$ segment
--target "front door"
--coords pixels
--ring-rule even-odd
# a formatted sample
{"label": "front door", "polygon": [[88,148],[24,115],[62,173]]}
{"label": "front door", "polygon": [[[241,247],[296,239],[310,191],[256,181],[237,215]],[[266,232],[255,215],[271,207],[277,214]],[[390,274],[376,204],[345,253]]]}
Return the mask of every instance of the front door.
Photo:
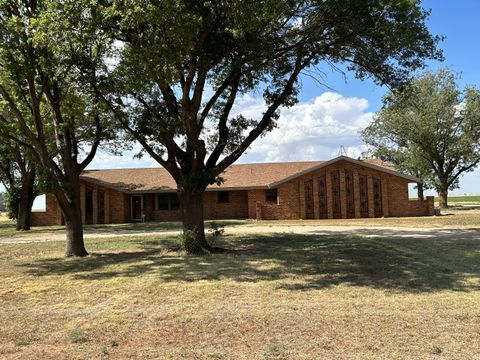
{"label": "front door", "polygon": [[306,218],[307,219],[314,219],[314,209],[313,188],[313,180],[309,180],[304,183],[305,197]]}
{"label": "front door", "polygon": [[142,220],[143,199],[143,195],[132,195],[131,198],[131,218],[133,221],[137,221]]}

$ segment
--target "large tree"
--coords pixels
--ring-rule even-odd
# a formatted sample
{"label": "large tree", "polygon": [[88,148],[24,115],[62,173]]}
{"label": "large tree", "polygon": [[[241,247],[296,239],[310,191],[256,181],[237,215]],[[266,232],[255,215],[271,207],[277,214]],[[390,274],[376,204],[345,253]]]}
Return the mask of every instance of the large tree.
{"label": "large tree", "polygon": [[[295,105],[300,87],[302,71],[321,79],[320,67],[343,63],[361,79],[371,77],[378,83],[394,87],[402,83],[411,71],[423,66],[425,58],[442,58],[435,46],[439,38],[431,35],[424,24],[429,12],[421,8],[418,1],[325,0],[321,1],[266,0],[262,1],[139,1],[129,0],[101,1],[96,20],[91,21],[90,26],[97,27],[113,39],[117,55],[106,57],[106,72],[100,73],[84,68],[98,94],[126,130],[142,145],[144,150],[169,172],[176,182],[180,198],[185,233],[193,237],[188,250],[194,252],[213,251],[205,239],[203,217],[203,196],[207,185],[220,182],[220,174],[246,151],[254,141],[274,127],[281,107]],[[247,118],[240,114],[233,116],[232,111],[237,99],[247,93],[263,94],[265,109],[258,120]],[[83,19],[70,25],[75,33],[87,25]]]}
{"label": "large tree", "polygon": [[9,216],[16,220],[16,229],[24,231],[30,230],[30,220],[33,203],[38,193],[38,189],[36,175],[36,165],[32,155],[28,149],[14,141],[0,131],[0,182],[2,182],[6,190],[7,195],[6,199]]}
{"label": "large tree", "polygon": [[428,72],[418,76],[401,91],[391,91],[384,97],[381,111],[376,114],[372,123],[363,132],[364,141],[373,147],[376,154],[380,156],[386,156],[402,168],[421,176],[428,187],[435,188],[439,195],[441,208],[448,208],[448,191],[458,187],[460,176],[474,169],[480,161],[480,90],[469,86],[462,90],[458,89],[456,75],[446,69],[442,69],[435,73]]}
{"label": "large tree", "polygon": [[20,1],[1,0],[0,5],[0,86],[1,112],[5,114],[0,119],[5,132],[9,133],[18,144],[27,148],[35,155],[39,173],[46,190],[54,194],[62,212],[66,227],[67,237],[66,256],[83,256],[87,255],[83,239],[80,192],[80,174],[93,159],[106,132],[104,111],[94,93],[82,80],[81,74],[75,66],[76,56],[88,61],[91,71],[95,71],[94,63],[98,55],[95,49],[98,40],[94,34],[76,33],[69,32],[68,24],[64,21],[63,14],[74,13],[79,17],[87,16],[90,7],[78,2],[24,0]]}

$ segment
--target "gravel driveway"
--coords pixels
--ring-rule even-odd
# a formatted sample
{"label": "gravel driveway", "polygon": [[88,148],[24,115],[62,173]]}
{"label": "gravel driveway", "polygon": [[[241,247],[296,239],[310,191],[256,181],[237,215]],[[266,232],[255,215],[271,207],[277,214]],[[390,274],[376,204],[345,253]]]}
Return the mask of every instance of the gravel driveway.
{"label": "gravel driveway", "polygon": [[[413,228],[391,227],[365,227],[343,226],[310,226],[306,225],[302,226],[289,225],[277,226],[269,225],[271,226],[258,225],[260,226],[228,226],[224,229],[226,234],[254,234],[277,233],[313,234],[324,235],[346,234],[370,237],[414,238],[422,239],[431,238],[435,238],[447,240],[464,239],[480,240],[480,229],[461,229],[439,228]],[[145,231],[138,230],[134,231],[129,230],[111,232],[95,232],[95,229],[90,229],[85,235],[86,240],[94,238],[134,237],[143,236],[168,235],[177,235],[181,232],[177,230]],[[6,237],[0,238],[0,244],[28,243],[50,241],[61,241],[65,239],[64,231],[53,234],[34,234],[26,236]]]}

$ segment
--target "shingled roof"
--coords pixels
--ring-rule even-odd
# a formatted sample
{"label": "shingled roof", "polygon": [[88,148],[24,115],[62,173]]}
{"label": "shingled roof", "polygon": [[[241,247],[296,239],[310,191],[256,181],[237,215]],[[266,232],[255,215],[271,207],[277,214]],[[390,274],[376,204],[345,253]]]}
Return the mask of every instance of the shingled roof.
{"label": "shingled roof", "polygon": [[[328,161],[287,162],[271,163],[237,164],[232,165],[222,174],[223,184],[219,187],[215,185],[208,186],[209,190],[259,189],[264,189],[272,187],[336,161],[343,160],[358,162],[358,161],[344,156]],[[128,193],[167,192],[176,191],[175,181],[164,168],[137,168],[135,169],[121,169],[89,170],[82,172],[81,179],[90,182],[109,188]],[[362,160],[361,165],[375,168],[379,170],[394,173],[399,176],[408,178],[409,180],[416,181],[416,179],[394,171],[391,166],[383,166],[378,163],[370,164],[369,160]]]}

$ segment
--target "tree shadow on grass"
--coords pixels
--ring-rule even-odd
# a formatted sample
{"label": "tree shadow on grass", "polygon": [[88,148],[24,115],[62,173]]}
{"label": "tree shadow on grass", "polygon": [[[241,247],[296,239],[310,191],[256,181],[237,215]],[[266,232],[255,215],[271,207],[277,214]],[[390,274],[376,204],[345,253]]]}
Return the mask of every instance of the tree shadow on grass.
{"label": "tree shadow on grass", "polygon": [[136,277],[151,273],[163,282],[189,282],[201,280],[215,281],[225,279],[241,282],[275,281],[281,289],[294,290],[322,289],[337,285],[363,286],[394,291],[419,292],[429,292],[443,290],[470,291],[479,289],[480,267],[480,243],[479,239],[424,238],[369,238],[353,235],[327,234],[304,235],[292,234],[252,235],[239,237],[229,236],[219,245],[233,249],[226,253],[204,256],[188,256],[169,250],[173,245],[172,239],[135,241],[138,251],[93,254],[85,259],[66,259],[59,258],[39,260],[27,265],[28,271],[36,276],[51,275],[69,275],[76,279],[101,281],[113,277]]}

